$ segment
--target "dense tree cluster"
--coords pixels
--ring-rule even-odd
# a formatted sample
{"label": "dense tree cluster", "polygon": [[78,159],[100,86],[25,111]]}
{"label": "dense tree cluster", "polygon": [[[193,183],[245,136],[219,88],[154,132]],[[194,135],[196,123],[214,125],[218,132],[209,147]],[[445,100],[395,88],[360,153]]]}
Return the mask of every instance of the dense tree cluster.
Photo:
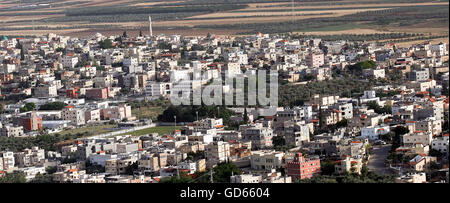
{"label": "dense tree cluster", "polygon": [[24,107],[20,108],[20,112],[26,112],[36,110],[36,105],[33,103],[26,103]]}
{"label": "dense tree cluster", "polygon": [[67,105],[63,102],[56,101],[58,102],[53,102],[42,105],[39,108],[39,110],[61,110]]}
{"label": "dense tree cluster", "polygon": [[45,135],[41,135],[34,137],[0,137],[0,151],[5,150],[17,151],[21,151],[27,148],[30,149],[34,146],[38,146],[40,148],[45,149],[45,151],[56,151],[58,146],[58,142],[73,140],[87,135],[90,133],[79,133],[74,135],[70,134],[60,135],[61,134]]}
{"label": "dense tree cluster", "polygon": [[199,119],[206,118],[204,117],[213,118],[223,118],[224,122],[225,123],[229,122],[230,117],[236,113],[230,110],[223,106],[208,106],[204,105],[200,106],[175,106],[171,105],[165,110],[162,115],[158,116],[158,121],[169,122],[174,122],[175,120],[174,116],[176,116],[176,122],[191,122],[195,121],[197,116],[196,112],[198,112]]}

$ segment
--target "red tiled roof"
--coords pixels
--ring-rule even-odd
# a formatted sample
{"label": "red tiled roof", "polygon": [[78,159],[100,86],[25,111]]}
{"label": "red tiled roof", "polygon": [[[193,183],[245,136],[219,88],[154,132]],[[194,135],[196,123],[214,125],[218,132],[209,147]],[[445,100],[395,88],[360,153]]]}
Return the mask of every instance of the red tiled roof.
{"label": "red tiled roof", "polygon": [[70,169],[68,172],[70,173],[77,172],[79,170],[77,169]]}

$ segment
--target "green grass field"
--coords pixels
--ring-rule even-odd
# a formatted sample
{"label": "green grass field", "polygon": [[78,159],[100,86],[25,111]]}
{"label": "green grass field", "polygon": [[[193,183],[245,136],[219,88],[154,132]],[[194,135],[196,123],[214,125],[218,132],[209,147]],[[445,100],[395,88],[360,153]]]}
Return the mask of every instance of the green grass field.
{"label": "green grass field", "polygon": [[140,119],[149,119],[156,120],[158,116],[158,115],[162,114],[165,109],[164,107],[160,106],[144,106],[140,108],[133,108],[132,110],[132,114]]}
{"label": "green grass field", "polygon": [[125,135],[140,136],[149,134],[153,133],[157,133],[160,135],[164,135],[172,133],[174,130],[178,130],[181,129],[181,126],[176,126],[178,127],[172,126],[159,126],[155,127],[139,130],[129,133],[125,133],[120,135]]}
{"label": "green grass field", "polygon": [[87,133],[91,135],[97,134],[101,134],[106,133],[114,131],[109,129],[114,128],[118,127],[116,126],[118,125],[107,124],[103,124],[105,125],[93,126],[85,127],[67,130],[57,133],[62,135],[71,134],[75,134],[79,133],[84,134],[82,133]]}

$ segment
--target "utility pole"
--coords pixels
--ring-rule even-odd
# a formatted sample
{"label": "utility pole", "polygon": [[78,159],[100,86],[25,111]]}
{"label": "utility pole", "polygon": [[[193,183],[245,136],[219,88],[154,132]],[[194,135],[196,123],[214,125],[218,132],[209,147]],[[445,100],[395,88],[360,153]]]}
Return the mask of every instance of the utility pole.
{"label": "utility pole", "polygon": [[180,178],[180,176],[178,162],[178,153],[179,152],[175,151],[175,155],[176,163],[177,167],[176,165],[177,169],[177,176],[179,180]]}
{"label": "utility pole", "polygon": [[152,24],[152,20],[150,14],[149,17],[149,31],[150,37],[153,37]]}
{"label": "utility pole", "polygon": [[213,178],[213,169],[211,169],[210,172],[210,182],[213,183],[214,183]]}

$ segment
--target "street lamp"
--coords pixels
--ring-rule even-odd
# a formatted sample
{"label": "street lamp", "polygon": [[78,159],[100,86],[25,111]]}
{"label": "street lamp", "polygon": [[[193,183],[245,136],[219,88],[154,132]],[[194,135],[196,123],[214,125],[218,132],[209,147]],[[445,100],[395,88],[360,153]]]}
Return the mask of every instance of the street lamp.
{"label": "street lamp", "polygon": [[174,116],[175,124],[175,130],[176,128],[176,124],[177,124],[176,120],[176,116]]}

